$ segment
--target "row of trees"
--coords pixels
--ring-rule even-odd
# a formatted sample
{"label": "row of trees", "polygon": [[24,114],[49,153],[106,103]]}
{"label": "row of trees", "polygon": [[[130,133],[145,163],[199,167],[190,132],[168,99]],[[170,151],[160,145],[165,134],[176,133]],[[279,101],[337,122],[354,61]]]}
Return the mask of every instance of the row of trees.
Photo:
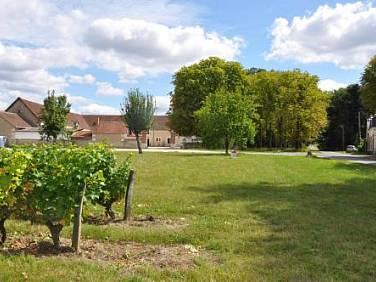
{"label": "row of trees", "polygon": [[327,93],[329,97],[330,101],[328,109],[328,125],[319,140],[320,148],[331,150],[343,150],[347,144],[355,144],[361,149],[365,149],[366,125],[367,117],[374,115],[376,112],[376,55],[370,61],[365,68],[361,79],[360,84],[353,84],[343,88]]}
{"label": "row of trees", "polygon": [[326,109],[328,101],[327,97],[318,87],[318,77],[297,70],[280,72],[255,69],[246,70],[238,62],[229,62],[213,57],[190,66],[184,67],[175,74],[173,82],[175,86],[171,101],[170,127],[181,135],[197,135],[202,137],[205,144],[211,146],[223,145],[227,152],[229,147],[235,145],[240,146],[254,143],[261,147],[294,147],[298,149],[316,139],[319,134],[326,124]]}
{"label": "row of trees", "polygon": [[349,144],[354,144],[361,147],[363,138],[365,138],[366,130],[366,122],[367,116],[361,100],[361,86],[356,83],[345,88],[343,88],[327,93],[330,100],[329,106],[327,110],[328,116],[328,126],[322,134],[319,139],[320,148],[328,150],[344,150],[344,147]]}
{"label": "row of trees", "polygon": [[60,231],[74,219],[74,227],[72,235],[72,245],[75,249],[79,250],[79,241],[82,209],[85,199],[96,205],[102,205],[108,214],[113,218],[112,203],[121,200],[124,196],[130,170],[130,161],[127,157],[119,166],[113,152],[109,147],[101,144],[91,145],[80,148],[72,145],[64,146],[56,144],[45,144],[40,146],[16,147],[11,150],[5,149],[0,150],[0,227],[1,239],[0,244],[4,242],[6,238],[5,222],[11,215],[16,218],[43,223],[49,228],[55,248],[60,246]]}

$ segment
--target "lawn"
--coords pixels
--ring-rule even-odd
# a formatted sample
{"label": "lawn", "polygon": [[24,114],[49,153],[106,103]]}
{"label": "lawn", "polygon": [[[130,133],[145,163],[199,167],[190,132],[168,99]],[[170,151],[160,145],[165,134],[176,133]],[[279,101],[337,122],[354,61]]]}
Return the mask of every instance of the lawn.
{"label": "lawn", "polygon": [[[125,241],[149,245],[168,246],[190,245],[209,254],[216,259],[198,258],[193,267],[158,268],[144,265],[127,272],[122,265],[76,259],[64,259],[51,256],[40,258],[28,255],[0,255],[0,281],[146,281],[157,280],[221,281],[370,281],[376,276],[376,167],[326,160],[279,156],[242,155],[236,160],[222,155],[154,153],[133,156],[137,174],[134,196],[134,215],[149,215],[162,220],[184,223],[175,227],[141,225],[128,227],[84,224],[83,236],[86,240],[93,239],[114,244]],[[27,223],[12,220],[7,225],[11,235],[46,232],[43,226],[31,226]],[[85,215],[102,213],[100,208],[89,207]],[[68,237],[70,230],[66,228],[63,234]],[[120,213],[122,205],[116,207]]]}

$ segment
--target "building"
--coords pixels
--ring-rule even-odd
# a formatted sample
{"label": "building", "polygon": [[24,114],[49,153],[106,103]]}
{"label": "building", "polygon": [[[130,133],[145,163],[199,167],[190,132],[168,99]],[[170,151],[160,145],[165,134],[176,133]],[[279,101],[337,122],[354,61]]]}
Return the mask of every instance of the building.
{"label": "building", "polygon": [[23,130],[30,127],[30,125],[18,115],[14,113],[4,112],[0,112],[0,136],[5,136],[6,138],[6,143],[7,143],[15,138],[15,131],[19,130]]}
{"label": "building", "polygon": [[[92,142],[103,142],[111,144],[115,147],[124,148],[137,148],[136,137],[130,133],[128,128],[125,124],[121,116],[119,115],[84,115],[84,117],[91,128],[92,134]],[[146,133],[143,133],[140,138],[141,144],[143,148],[147,147],[147,140]]]}
{"label": "building", "polygon": [[168,117],[166,116],[155,116],[154,119],[153,127],[149,131],[149,133],[147,137],[147,145],[151,147],[170,147],[174,140],[175,140],[175,136],[170,130],[168,126]]}
{"label": "building", "polygon": [[[130,133],[128,128],[124,123],[120,115],[82,115],[74,113],[69,113],[67,117],[67,128],[73,132],[71,137],[73,141],[80,145],[83,145],[94,142],[104,142],[119,148],[137,148],[136,137]],[[22,98],[18,98],[3,112],[0,111],[0,136],[6,136],[9,144],[19,144],[40,142],[42,138],[39,133],[40,119],[39,117],[43,109],[43,105]],[[168,116],[155,116],[154,122],[152,128],[147,132],[142,133],[140,137],[141,145],[145,148],[149,146],[158,147],[170,147],[181,146],[179,137],[170,130],[168,126]]]}
{"label": "building", "polygon": [[376,154],[376,116],[371,116],[367,121],[367,152],[372,154]]}

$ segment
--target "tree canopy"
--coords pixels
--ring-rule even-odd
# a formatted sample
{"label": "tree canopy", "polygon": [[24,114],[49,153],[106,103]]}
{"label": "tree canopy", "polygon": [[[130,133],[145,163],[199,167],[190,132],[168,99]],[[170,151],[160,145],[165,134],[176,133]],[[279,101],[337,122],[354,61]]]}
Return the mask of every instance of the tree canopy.
{"label": "tree canopy", "polygon": [[[320,147],[324,149],[333,150],[344,150],[343,146],[347,144],[356,144],[359,142],[359,138],[365,136],[366,120],[366,115],[360,99],[360,87],[357,83],[348,87],[339,89],[328,94],[330,97],[330,103],[327,111],[328,117],[328,126],[320,139]],[[361,130],[359,133],[359,118],[360,117]],[[344,141],[342,139],[344,134]]]}
{"label": "tree canopy", "polygon": [[361,83],[362,87],[361,92],[361,97],[363,105],[367,112],[371,114],[375,114],[376,112],[376,54],[370,61],[367,66],[366,66],[362,76]]}
{"label": "tree canopy", "polygon": [[244,93],[239,89],[232,91],[226,90],[222,88],[207,97],[202,108],[194,113],[198,121],[198,126],[200,135],[203,139],[204,143],[209,146],[224,145],[226,153],[227,155],[230,146],[234,145],[241,146],[245,145],[249,142],[253,142],[255,131],[255,123],[256,115],[254,102],[252,97]]}
{"label": "tree canopy", "polygon": [[66,96],[55,96],[55,91],[53,90],[48,92],[48,96],[44,100],[43,105],[44,103],[43,109],[40,116],[41,124],[41,128],[40,132],[42,136],[42,138],[48,141],[52,138],[55,142],[59,136],[67,134],[66,128],[67,116],[70,111],[71,106],[67,101]]}
{"label": "tree canopy", "polygon": [[128,91],[127,97],[125,97],[124,101],[121,105],[121,111],[124,121],[128,127],[131,133],[135,134],[137,142],[139,153],[142,153],[142,150],[139,137],[143,131],[148,131],[152,125],[154,116],[155,108],[153,96],[146,94],[142,93],[139,89],[135,88]]}
{"label": "tree canopy", "polygon": [[170,127],[179,134],[185,136],[196,135],[198,131],[195,120],[194,113],[202,107],[207,96],[214,93],[219,89],[224,89],[230,91],[234,91],[238,88],[242,89],[248,87],[248,82],[247,73],[240,63],[236,62],[228,62],[216,57],[212,57],[190,66],[181,68],[174,76],[173,83],[175,87],[171,97]]}
{"label": "tree canopy", "polygon": [[321,91],[318,87],[318,77],[297,70],[291,71],[267,71],[257,72],[250,75],[250,87],[251,91],[256,98],[258,107],[257,111],[260,117],[258,124],[257,137],[257,145],[261,147],[294,147],[299,150],[303,145],[308,144],[316,139],[327,123],[326,109],[328,100],[326,94]]}

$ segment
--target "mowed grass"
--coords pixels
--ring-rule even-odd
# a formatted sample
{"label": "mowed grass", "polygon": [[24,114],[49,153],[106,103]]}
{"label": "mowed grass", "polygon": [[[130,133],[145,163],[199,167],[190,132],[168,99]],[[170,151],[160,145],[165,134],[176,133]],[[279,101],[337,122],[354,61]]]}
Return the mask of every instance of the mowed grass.
{"label": "mowed grass", "polygon": [[[136,184],[134,194],[134,215],[152,215],[156,217],[186,222],[187,226],[175,228],[157,227],[119,227],[84,225],[83,237],[113,242],[122,240],[164,245],[189,244],[206,249],[218,257],[220,264],[198,259],[195,267],[189,270],[169,269],[161,270],[147,266],[136,269],[133,274],[128,274],[121,266],[75,260],[71,261],[52,257],[40,259],[30,256],[0,256],[0,281],[144,281],[175,280],[198,281],[366,281],[375,280],[376,274],[376,167],[326,160],[278,156],[242,155],[236,160],[223,155],[156,153],[147,153],[133,156],[137,172]],[[10,232],[32,233],[45,232],[44,226],[34,226],[18,221],[10,221],[7,225]],[[101,213],[102,209],[98,207],[88,207],[85,213]],[[68,237],[71,229],[65,228],[64,233]],[[116,208],[119,213],[122,207],[121,202]],[[118,154],[121,159],[126,154]]]}

